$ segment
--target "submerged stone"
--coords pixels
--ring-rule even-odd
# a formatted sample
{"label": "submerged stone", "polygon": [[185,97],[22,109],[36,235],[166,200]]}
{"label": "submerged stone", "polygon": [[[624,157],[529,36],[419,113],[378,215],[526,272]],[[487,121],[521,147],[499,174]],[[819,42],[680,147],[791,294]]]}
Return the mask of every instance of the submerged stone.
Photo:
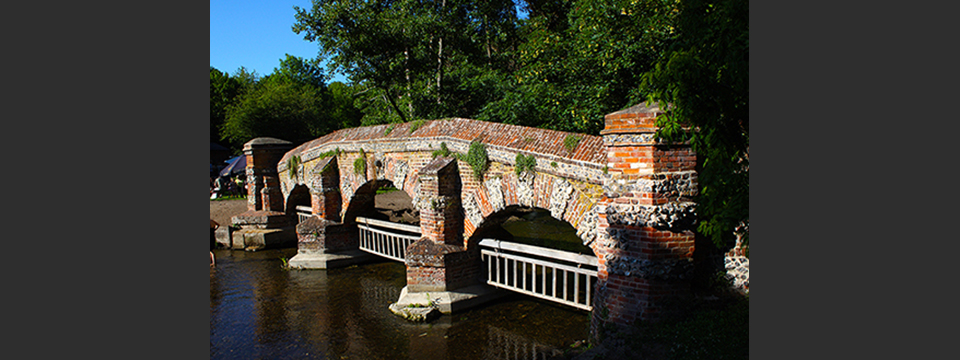
{"label": "submerged stone", "polygon": [[390,311],[396,315],[413,322],[429,322],[441,316],[442,314],[437,307],[431,306],[414,306],[412,305],[404,306],[394,303],[389,306]]}

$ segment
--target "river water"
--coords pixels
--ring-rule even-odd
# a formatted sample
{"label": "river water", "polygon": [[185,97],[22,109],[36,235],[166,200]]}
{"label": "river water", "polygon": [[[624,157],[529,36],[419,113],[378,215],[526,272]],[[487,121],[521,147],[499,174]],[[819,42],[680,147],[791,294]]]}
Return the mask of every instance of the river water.
{"label": "river water", "polygon": [[210,270],[210,359],[545,359],[558,356],[572,344],[588,338],[589,316],[587,312],[515,294],[470,310],[444,316],[427,324],[411,323],[392,314],[387,306],[396,301],[405,282],[405,268],[402,263],[389,261],[328,270],[283,270],[281,258],[292,258],[298,250],[291,248],[253,252],[229,250],[214,250],[218,264]]}

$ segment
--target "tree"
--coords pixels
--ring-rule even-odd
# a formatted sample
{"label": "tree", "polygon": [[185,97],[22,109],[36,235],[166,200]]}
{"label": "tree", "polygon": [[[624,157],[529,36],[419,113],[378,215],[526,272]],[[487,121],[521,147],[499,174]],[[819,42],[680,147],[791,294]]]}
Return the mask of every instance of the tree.
{"label": "tree", "polygon": [[210,71],[210,142],[218,142],[222,139],[220,131],[226,117],[226,107],[233,102],[235,98],[240,92],[241,85],[240,81],[222,72],[211,66]]}
{"label": "tree", "polygon": [[539,1],[527,2],[530,18],[523,24],[520,44],[514,58],[518,64],[517,69],[502,86],[503,97],[487,104],[481,114],[481,119],[567,131],[595,134],[602,130],[604,115],[631,105],[631,92],[668,42],[672,32],[671,21],[676,3],[653,0],[607,0]]}
{"label": "tree", "polygon": [[339,128],[324,109],[330,98],[324,83],[324,77],[320,72],[316,61],[306,61],[300,58],[287,55],[286,59],[281,60],[281,66],[272,73],[257,81],[255,76],[246,77],[256,82],[248,86],[248,90],[240,95],[237,102],[228,106],[225,122],[221,128],[223,138],[236,143],[242,143],[256,137],[275,137],[298,143],[318,137]]}
{"label": "tree", "polygon": [[296,7],[296,22],[292,29],[309,41],[317,42],[322,56],[329,58],[333,69],[347,74],[357,87],[358,103],[365,113],[364,124],[404,121],[420,118],[438,118],[446,116],[475,116],[492,89],[488,81],[475,81],[478,77],[491,80],[483,74],[505,63],[500,55],[509,48],[516,17],[512,2],[500,0],[473,2],[451,0],[423,1],[404,0],[371,2],[317,0],[309,11]]}
{"label": "tree", "polygon": [[700,190],[698,201],[699,232],[710,237],[719,248],[728,250],[734,239],[734,231],[743,238],[745,244],[749,244],[749,29],[748,4],[747,0],[692,0],[680,2],[676,40],[658,61],[654,69],[648,72],[636,92],[637,99],[645,98],[669,105],[666,115],[658,119],[662,137],[672,141],[689,141],[697,153],[700,164],[698,183]]}

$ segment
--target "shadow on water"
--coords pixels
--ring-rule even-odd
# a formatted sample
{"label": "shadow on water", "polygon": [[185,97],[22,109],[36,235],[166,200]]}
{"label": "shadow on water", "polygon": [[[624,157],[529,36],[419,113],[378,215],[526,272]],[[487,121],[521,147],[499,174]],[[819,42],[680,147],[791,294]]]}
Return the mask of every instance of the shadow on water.
{"label": "shadow on water", "polygon": [[296,248],[253,252],[215,250],[218,265],[211,269],[210,290],[210,348],[211,359],[246,358],[279,359],[494,359],[530,358],[544,359],[556,356],[565,347],[588,336],[589,317],[587,312],[545,302],[520,295],[509,295],[486,306],[442,317],[428,324],[410,323],[390,313],[388,305],[396,301],[405,282],[405,266],[396,262],[383,262],[330,270],[283,270],[281,258],[289,258],[296,254]]}

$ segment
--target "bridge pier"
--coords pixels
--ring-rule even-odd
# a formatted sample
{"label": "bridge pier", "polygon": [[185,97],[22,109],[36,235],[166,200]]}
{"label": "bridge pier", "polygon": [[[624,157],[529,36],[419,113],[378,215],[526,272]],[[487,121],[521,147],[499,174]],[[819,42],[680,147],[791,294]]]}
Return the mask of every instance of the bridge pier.
{"label": "bridge pier", "polygon": [[438,157],[419,170],[420,192],[420,222],[422,238],[409,246],[406,250],[407,282],[397,303],[391,305],[391,309],[415,305],[433,304],[443,313],[449,313],[477,305],[500,296],[500,292],[493,287],[480,283],[481,262],[478,249],[468,250],[465,246],[463,237],[464,217],[461,202],[461,180],[457,160],[451,157]]}
{"label": "bridge pier", "polygon": [[356,223],[346,224],[340,222],[341,216],[342,200],[339,189],[340,183],[337,156],[322,159],[307,178],[314,180],[307,184],[311,195],[312,216],[296,226],[298,252],[288,263],[290,267],[302,269],[326,269],[339,268],[375,260],[375,256],[359,250],[358,230]]}
{"label": "bridge pier", "polygon": [[693,265],[695,205],[690,199],[696,194],[696,157],[688,144],[666,144],[656,138],[656,116],[662,111],[655,105],[649,107],[639,105],[607,115],[605,119],[605,129],[601,132],[607,152],[607,164],[610,176],[605,179],[603,187],[606,198],[598,207],[598,227],[601,235],[594,248],[600,260],[597,291],[591,322],[591,336],[598,336],[600,328],[608,325],[629,326],[638,321],[655,321],[662,317],[678,299],[689,295]]}
{"label": "bridge pier", "polygon": [[232,227],[240,229],[229,235],[231,248],[251,250],[289,246],[294,244],[296,236],[293,222],[283,208],[283,202],[277,170],[277,164],[286,152],[293,146],[289,141],[271,138],[256,138],[244,144],[243,150],[247,160],[246,172],[248,188],[248,210],[231,218]]}

